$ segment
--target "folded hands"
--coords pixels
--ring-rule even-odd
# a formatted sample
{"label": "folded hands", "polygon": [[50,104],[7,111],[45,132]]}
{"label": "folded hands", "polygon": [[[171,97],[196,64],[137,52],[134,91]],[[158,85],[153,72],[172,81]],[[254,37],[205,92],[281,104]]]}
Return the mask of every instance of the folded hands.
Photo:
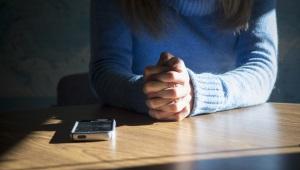
{"label": "folded hands", "polygon": [[153,66],[149,66],[145,68],[144,74],[145,82],[143,90],[147,97],[146,103],[149,109],[149,115],[154,118],[160,120],[180,121],[181,120],[188,116],[191,110],[193,102],[193,93],[192,87],[187,69],[183,61],[179,58],[173,56],[172,54],[164,52],[161,55],[157,65]]}

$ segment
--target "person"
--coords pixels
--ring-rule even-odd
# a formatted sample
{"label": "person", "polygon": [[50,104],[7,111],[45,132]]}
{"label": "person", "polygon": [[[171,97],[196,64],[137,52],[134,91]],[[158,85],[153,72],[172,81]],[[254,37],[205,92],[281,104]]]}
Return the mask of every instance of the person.
{"label": "person", "polygon": [[140,113],[144,113],[158,120],[169,120],[178,121],[191,116],[262,104],[268,100],[275,83],[277,72],[277,53],[278,45],[275,0],[109,0],[91,0],[91,57],[89,75],[92,88],[96,95],[109,105],[133,110]]}

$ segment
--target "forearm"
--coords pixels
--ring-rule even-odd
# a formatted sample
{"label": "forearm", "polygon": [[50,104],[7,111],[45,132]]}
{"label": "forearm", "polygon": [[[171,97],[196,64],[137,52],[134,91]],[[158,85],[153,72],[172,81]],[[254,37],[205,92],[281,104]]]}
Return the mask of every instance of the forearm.
{"label": "forearm", "polygon": [[194,89],[194,105],[190,115],[192,116],[203,113],[208,113],[232,109],[242,107],[250,106],[260,104],[266,102],[270,95],[274,85],[276,79],[277,67],[277,63],[266,62],[269,64],[265,64],[262,62],[258,63],[254,62],[246,65],[235,70],[226,73],[221,75],[217,75],[206,73],[201,74],[197,74],[189,70],[189,72]]}
{"label": "forearm", "polygon": [[132,37],[130,29],[124,21],[121,13],[117,5],[118,1],[114,0],[109,1],[99,0],[91,0],[91,52],[90,69],[89,74],[91,87],[101,100],[105,103],[112,106],[125,108],[144,113],[147,112],[145,104],[145,98],[142,91],[143,81],[143,76],[132,74]]}
{"label": "forearm", "polygon": [[145,104],[145,97],[142,90],[144,81],[143,76],[139,75],[135,75],[130,73],[127,73],[109,69],[104,67],[104,68],[96,70],[95,67],[91,67],[90,74],[90,79],[91,85],[94,90],[97,94],[100,99],[106,104],[117,107],[120,107],[132,110],[142,113],[147,113],[147,108]]}

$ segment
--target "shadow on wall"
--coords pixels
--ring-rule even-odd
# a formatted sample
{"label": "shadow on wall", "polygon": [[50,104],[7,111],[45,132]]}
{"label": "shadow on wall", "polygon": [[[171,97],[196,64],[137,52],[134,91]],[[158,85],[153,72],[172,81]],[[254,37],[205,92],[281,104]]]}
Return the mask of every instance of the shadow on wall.
{"label": "shadow on wall", "polygon": [[[87,72],[88,68],[89,54],[89,0],[29,0],[25,1],[15,0],[0,0],[0,75],[1,79],[0,88],[0,109],[31,106],[46,106],[51,104],[55,104],[56,92],[56,87],[59,80],[62,76],[78,73]],[[300,102],[300,78],[299,80],[300,70],[298,67],[300,64],[300,32],[300,12],[298,8],[300,5],[300,1],[294,0],[278,0],[278,17],[279,35],[280,41],[279,46],[280,52],[278,80],[270,100],[277,102]]]}

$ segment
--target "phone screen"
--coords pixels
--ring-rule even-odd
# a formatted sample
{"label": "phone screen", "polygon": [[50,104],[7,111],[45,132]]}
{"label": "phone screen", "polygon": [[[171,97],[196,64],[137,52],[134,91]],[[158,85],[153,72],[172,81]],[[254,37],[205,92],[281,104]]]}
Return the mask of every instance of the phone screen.
{"label": "phone screen", "polygon": [[75,130],[75,132],[89,132],[106,131],[111,131],[113,128],[113,124],[112,120],[108,120],[104,119],[105,120],[101,119],[103,120],[87,121],[79,121],[79,122]]}

